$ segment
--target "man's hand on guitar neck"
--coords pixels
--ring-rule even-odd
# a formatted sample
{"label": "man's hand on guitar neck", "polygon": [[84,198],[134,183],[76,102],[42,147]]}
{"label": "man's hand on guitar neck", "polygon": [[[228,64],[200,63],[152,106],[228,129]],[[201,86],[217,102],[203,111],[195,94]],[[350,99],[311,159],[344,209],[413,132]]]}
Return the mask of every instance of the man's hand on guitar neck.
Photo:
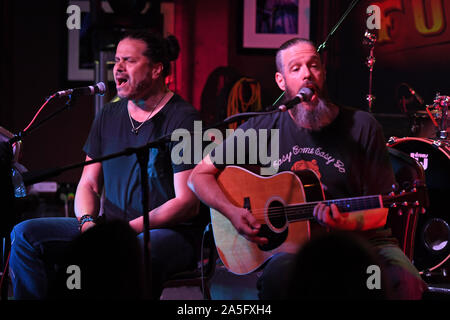
{"label": "man's hand on guitar neck", "polygon": [[361,211],[347,212],[341,213],[337,206],[332,203],[330,207],[323,203],[319,203],[314,209],[313,215],[318,222],[321,225],[335,229],[344,230],[366,230],[379,228],[384,226],[386,222],[388,212],[388,208],[380,208]]}

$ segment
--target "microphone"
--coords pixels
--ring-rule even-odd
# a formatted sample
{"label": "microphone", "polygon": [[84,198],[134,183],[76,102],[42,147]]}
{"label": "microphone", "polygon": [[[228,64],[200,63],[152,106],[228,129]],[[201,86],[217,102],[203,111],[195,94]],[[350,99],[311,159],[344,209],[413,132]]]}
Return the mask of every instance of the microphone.
{"label": "microphone", "polygon": [[403,83],[403,84],[408,90],[412,96],[414,96],[417,101],[420,105],[424,105],[424,101],[420,95],[411,87],[406,83]]}
{"label": "microphone", "polygon": [[313,95],[314,95],[314,91],[307,87],[305,87],[300,89],[299,93],[292,99],[279,107],[279,110],[283,112],[302,102],[309,101],[310,101]]}
{"label": "microphone", "polygon": [[71,89],[60,91],[55,94],[56,97],[61,97],[71,95],[79,96],[84,95],[93,95],[98,94],[103,96],[106,91],[106,87],[104,83],[103,82],[99,82],[94,86],[83,87]]}

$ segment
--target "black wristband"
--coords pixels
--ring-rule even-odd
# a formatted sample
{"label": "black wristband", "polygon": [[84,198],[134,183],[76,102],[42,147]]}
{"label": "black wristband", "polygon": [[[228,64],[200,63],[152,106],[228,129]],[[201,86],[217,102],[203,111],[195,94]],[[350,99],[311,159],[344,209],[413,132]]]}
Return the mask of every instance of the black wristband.
{"label": "black wristband", "polygon": [[95,222],[95,220],[93,216],[91,215],[85,214],[87,215],[83,215],[79,220],[79,227],[80,233],[82,228],[82,227],[84,223],[89,222]]}

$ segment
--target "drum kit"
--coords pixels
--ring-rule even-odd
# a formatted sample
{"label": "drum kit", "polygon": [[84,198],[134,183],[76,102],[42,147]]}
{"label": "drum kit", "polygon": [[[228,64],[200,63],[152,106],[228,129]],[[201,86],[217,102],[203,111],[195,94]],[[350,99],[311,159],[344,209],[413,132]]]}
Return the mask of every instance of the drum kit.
{"label": "drum kit", "polygon": [[443,96],[438,93],[435,98],[432,105],[427,105],[426,110],[416,112],[413,117],[413,125],[411,129],[412,137],[391,137],[387,143],[389,147],[402,151],[419,162],[424,170],[429,199],[429,206],[424,214],[419,217],[416,230],[413,264],[421,271],[422,276],[448,278],[450,269],[444,266],[450,261],[450,207],[448,203],[450,175],[450,158],[449,119],[448,108],[450,104],[450,96]]}

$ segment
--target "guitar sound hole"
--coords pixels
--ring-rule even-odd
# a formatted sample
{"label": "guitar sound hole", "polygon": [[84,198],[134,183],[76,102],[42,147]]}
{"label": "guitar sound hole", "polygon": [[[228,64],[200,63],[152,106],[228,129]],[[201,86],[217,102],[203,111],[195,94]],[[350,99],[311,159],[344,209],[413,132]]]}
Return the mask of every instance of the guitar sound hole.
{"label": "guitar sound hole", "polygon": [[284,208],[284,206],[281,202],[277,201],[274,201],[270,203],[269,207],[269,211],[268,215],[270,223],[276,228],[279,229],[285,226],[286,222],[286,216]]}
{"label": "guitar sound hole", "polygon": [[[288,229],[286,229],[282,232],[275,232],[269,228],[268,224],[262,224],[258,236],[262,237],[266,237],[268,239],[268,243],[264,245],[258,245],[259,248],[264,251],[269,251],[274,249],[278,247],[283,244],[286,239],[288,235]],[[270,223],[274,228],[280,229],[285,226],[286,222],[286,218],[283,204],[278,201],[273,201],[269,206],[269,210],[268,215]]]}

